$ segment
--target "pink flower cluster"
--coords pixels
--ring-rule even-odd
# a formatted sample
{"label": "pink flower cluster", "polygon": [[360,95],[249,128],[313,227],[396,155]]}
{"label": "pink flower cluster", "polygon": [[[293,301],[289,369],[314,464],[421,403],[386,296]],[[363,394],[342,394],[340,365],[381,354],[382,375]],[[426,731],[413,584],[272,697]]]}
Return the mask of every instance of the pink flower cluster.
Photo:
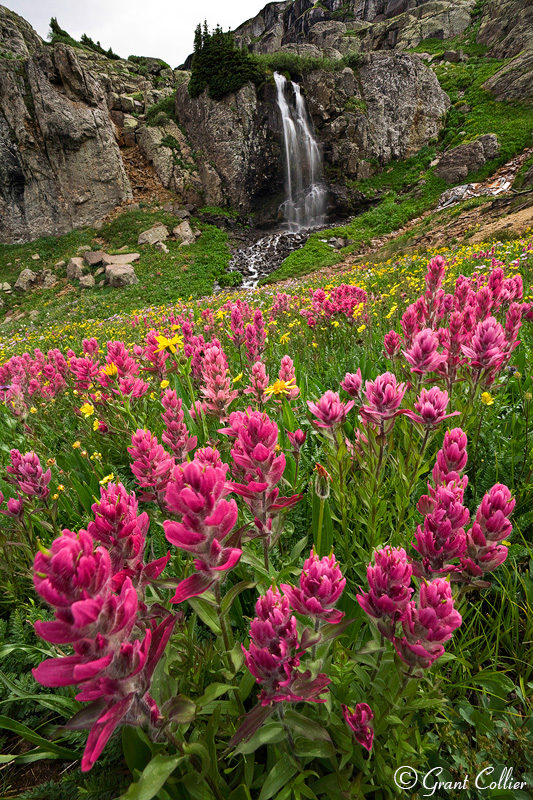
{"label": "pink flower cluster", "polygon": [[269,400],[268,396],[265,392],[269,385],[269,376],[266,370],[265,364],[261,361],[256,361],[252,366],[250,374],[250,385],[244,389],[244,393],[253,397],[257,402],[261,406]]}
{"label": "pink flower cluster", "polygon": [[164,498],[166,487],[169,481],[174,464],[174,460],[158,442],[157,437],[152,435],[149,430],[138,429],[132,436],[132,445],[126,449],[133,459],[131,469],[137,480],[138,485],[144,490],[140,498],[145,501],[155,500],[161,505]]}
{"label": "pink flower cluster", "polygon": [[229,489],[242,497],[252,513],[255,525],[255,532],[252,536],[260,537],[270,543],[273,521],[283,509],[290,508],[300,499],[300,495],[279,498],[279,490],[276,486],[283,474],[286,462],[285,455],[278,451],[278,426],[264,413],[249,409],[245,412],[237,411],[230,415],[229,426],[221,431],[234,439],[234,444],[231,452],[234,464],[234,472],[243,478],[244,483],[229,483]]}
{"label": "pink flower cluster", "polygon": [[144,620],[142,606],[132,579],[156,577],[166,565],[166,558],[145,567],[141,558],[147,524],[146,515],[137,516],[134,496],[128,496],[123,487],[110,485],[102,494],[101,502],[95,505],[96,519],[90,526],[93,533],[105,546],[97,545],[91,533],[82,529],[77,533],[65,529],[52,543],[51,550],[37,553],[34,566],[34,583],[37,593],[54,608],[55,620],[35,623],[35,629],[39,636],[51,643],[71,646],[74,654],[45,660],[33,672],[35,679],[44,686],[53,687],[79,685],[77,700],[91,702],[90,706],[77,714],[67,726],[73,729],[91,728],[82,761],[82,771],[90,770],[117,726],[121,724],[159,726],[160,711],[148,692],[153,672],[164,650],[173,628],[175,617],[168,615],[158,625],[153,618]]}
{"label": "pink flower cluster", "polygon": [[460,561],[466,575],[478,577],[497,568],[507,558],[507,547],[498,543],[508,538],[512,531],[512,525],[508,518],[512,512],[516,501],[512,498],[509,490],[505,485],[496,484],[484,496],[482,501],[477,510],[475,520],[471,529],[466,536],[466,556]]}
{"label": "pink flower cluster", "polygon": [[[375,566],[369,565],[367,569],[369,592],[356,596],[362,608],[377,625],[381,633],[392,642],[400,658],[412,667],[429,668],[444,652],[443,643],[450,639],[454,630],[461,624],[461,616],[454,608],[450,585],[446,580],[438,578],[431,583],[422,583],[416,601],[410,599],[414,589],[410,586],[412,569],[404,549],[387,547],[375,552]],[[401,635],[395,634],[399,624],[401,628]]]}
{"label": "pink flower cluster", "polygon": [[360,414],[364,421],[385,427],[385,423],[390,422],[390,424],[385,432],[391,432],[395,417],[402,413],[399,409],[406,391],[406,384],[398,383],[395,375],[389,372],[385,372],[373,381],[366,380],[364,395],[366,402],[360,409]]}
{"label": "pink flower cluster", "polygon": [[429,429],[437,427],[441,422],[448,418],[460,414],[459,410],[445,414],[449,399],[448,392],[440,390],[438,387],[434,386],[429,389],[422,388],[419,398],[415,401],[414,406],[415,411],[408,410],[404,412],[409,419],[422,425]]}
{"label": "pink flower cluster", "polygon": [[247,325],[245,329],[245,346],[248,363],[252,364],[261,358],[266,346],[266,332],[264,326],[264,322],[263,315],[260,309],[256,309],[253,316],[253,322]]}
{"label": "pink flower cluster", "polygon": [[[440,255],[428,262],[425,294],[405,310],[401,321],[403,340],[394,330],[385,335],[384,352],[392,360],[402,351],[413,373],[423,376],[429,373],[435,373],[446,379],[449,391],[458,377],[458,370],[463,367],[475,382],[490,387],[498,373],[508,362],[512,352],[518,343],[517,337],[523,316],[529,319],[530,306],[520,302],[523,293],[521,276],[517,275],[507,279],[498,263],[493,260],[493,269],[489,274],[468,279],[462,276],[457,279],[454,294],[445,294],[441,287],[445,273],[445,261]],[[505,328],[502,323],[505,311]]]}
{"label": "pink flower cluster", "polygon": [[298,638],[296,618],[291,614],[289,599],[275,588],[268,589],[265,595],[259,598],[256,604],[256,616],[252,621],[250,628],[250,643],[248,651],[241,645],[245,658],[246,666],[262,687],[259,699],[260,704],[264,706],[283,701],[295,702],[303,700],[314,702],[325,702],[325,698],[319,698],[331,681],[325,674],[319,674],[312,680],[310,669],[302,673],[298,670],[301,657],[305,650]]}
{"label": "pink flower cluster", "polygon": [[422,562],[413,561],[413,572],[420,577],[430,578],[435,573],[443,574],[457,571],[458,567],[451,565],[451,561],[464,555],[466,548],[466,539],[465,528],[470,518],[470,513],[463,505],[464,492],[468,482],[467,476],[461,476],[467,462],[467,435],[459,428],[446,432],[442,448],[438,451],[433,473],[434,486],[428,483],[429,494],[421,497],[417,505],[418,510],[425,515],[423,526],[418,525],[414,549],[422,556]]}
{"label": "pink flower cluster", "polygon": [[[506,486],[498,483],[486,493],[476,513],[476,518],[470,530],[465,530],[470,520],[470,513],[463,504],[464,492],[468,482],[467,476],[462,475],[467,462],[467,436],[459,427],[446,433],[433,470],[433,486],[428,482],[428,494],[421,497],[417,505],[418,510],[425,515],[423,525],[417,528],[415,549],[422,558],[421,562],[413,561],[413,573],[420,577],[431,578],[433,574],[452,573],[452,580],[471,580],[497,568],[507,557],[507,547],[498,543],[510,537],[512,525],[508,518],[512,512],[515,502]],[[459,560],[458,564],[451,564],[455,560]]]}
{"label": "pink flower cluster", "polygon": [[101,500],[91,506],[95,518],[87,525],[87,531],[95,541],[104,545],[110,555],[112,575],[111,586],[114,591],[118,591],[126,578],[130,578],[134,586],[141,592],[144,585],[159,576],[169,561],[170,554],[145,565],[143,557],[149,525],[149,518],[146,512],[138,514],[138,503],[134,493],[128,494],[123,485],[111,483],[106,487],[101,487]]}
{"label": "pink flower cluster", "polygon": [[205,350],[205,354],[202,363],[202,374],[203,384],[201,391],[204,398],[203,405],[205,411],[223,421],[227,418],[227,408],[238,395],[238,391],[231,389],[231,382],[228,374],[229,370],[226,356],[221,346],[214,344]]}
{"label": "pink flower cluster", "polygon": [[345,403],[341,402],[338,392],[327,390],[321,398],[315,403],[311,401],[306,401],[310,410],[317,419],[314,423],[317,428],[328,429],[336,429],[342,426],[346,420],[347,415],[354,405],[356,401],[352,400]]}
{"label": "pink flower cluster", "polygon": [[306,320],[310,328],[314,328],[320,319],[330,319],[338,316],[346,318],[350,325],[354,323],[354,312],[361,307],[365,307],[367,300],[367,295],[364,290],[356,286],[345,284],[329,289],[327,293],[324,289],[311,290],[311,310],[303,309],[299,312]]}
{"label": "pink flower cluster", "polygon": [[164,520],[165,536],[170,543],[195,556],[195,573],[179,583],[171,602],[178,603],[200,594],[225,577],[225,573],[236,565],[243,551],[232,540],[232,531],[237,521],[238,511],[236,501],[223,499],[230,492],[226,480],[227,465],[214,466],[206,460],[195,459],[191,462],[175,467],[166,490],[166,506],[171,513],[181,516],[181,521]]}
{"label": "pink flower cluster", "polygon": [[309,557],[304,563],[299,582],[299,587],[294,587],[281,583],[281,587],[293,610],[308,617],[314,622],[320,621],[330,623],[339,623],[345,614],[334,608],[344,589],[346,582],[337,563],[333,553],[329,556],[324,556],[321,560],[313,548]]}
{"label": "pink flower cluster", "polygon": [[197,436],[190,437],[184,421],[184,413],[182,407],[182,399],[178,398],[175,390],[167,388],[161,392],[161,402],[165,410],[161,415],[162,419],[165,424],[165,430],[162,435],[162,442],[171,450],[176,464],[180,463],[185,459],[187,454],[197,446]]}
{"label": "pink flower cluster", "polygon": [[342,704],[342,711],[345,722],[351,730],[357,742],[370,751],[372,748],[374,733],[371,723],[374,717],[374,715],[370,707],[367,703],[358,703],[353,710],[346,705]]}
{"label": "pink flower cluster", "polygon": [[39,500],[44,500],[50,495],[49,485],[51,478],[51,470],[43,471],[39,458],[36,453],[32,451],[22,455],[18,449],[12,449],[10,452],[10,463],[6,468],[6,482],[14,486],[18,492],[29,497],[33,497]]}

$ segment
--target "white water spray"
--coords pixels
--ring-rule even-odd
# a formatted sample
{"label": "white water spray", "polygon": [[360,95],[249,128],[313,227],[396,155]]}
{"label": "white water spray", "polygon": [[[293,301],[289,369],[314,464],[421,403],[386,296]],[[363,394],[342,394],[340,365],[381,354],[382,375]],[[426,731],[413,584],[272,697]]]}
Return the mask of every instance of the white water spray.
{"label": "white water spray", "polygon": [[282,118],[285,155],[285,185],[286,199],[282,206],[284,217],[290,231],[298,231],[302,229],[323,225],[325,221],[326,201],[327,192],[323,181],[321,156],[319,148],[313,133],[312,126],[299,85],[293,82],[288,82],[283,75],[275,72],[274,77],[277,88],[277,99]]}

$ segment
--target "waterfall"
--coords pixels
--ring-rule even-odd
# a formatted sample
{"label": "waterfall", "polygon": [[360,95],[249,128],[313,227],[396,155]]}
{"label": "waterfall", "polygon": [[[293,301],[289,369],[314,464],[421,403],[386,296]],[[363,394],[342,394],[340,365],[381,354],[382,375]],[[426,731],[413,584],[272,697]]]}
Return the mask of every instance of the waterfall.
{"label": "waterfall", "polygon": [[283,75],[275,72],[274,77],[277,88],[277,99],[282,118],[283,130],[286,199],[282,206],[284,217],[290,231],[295,231],[324,224],[326,205],[326,188],[323,181],[320,149],[313,134],[312,125],[298,83],[288,82]]}

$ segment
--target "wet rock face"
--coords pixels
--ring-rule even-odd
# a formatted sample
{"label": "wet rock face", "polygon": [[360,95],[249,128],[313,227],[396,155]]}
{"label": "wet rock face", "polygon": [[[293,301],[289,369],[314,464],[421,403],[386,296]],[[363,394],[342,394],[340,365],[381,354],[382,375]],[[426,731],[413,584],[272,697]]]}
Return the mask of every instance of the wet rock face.
{"label": "wet rock face", "polygon": [[131,195],[102,88],[82,66],[73,49],[65,45],[46,46],[26,22],[12,12],[0,6],[0,62],[0,242],[26,241],[46,235],[58,235],[93,223]]}
{"label": "wet rock face", "polygon": [[293,250],[300,249],[307,240],[311,231],[308,231],[294,233],[286,232],[279,232],[260,238],[251,244],[236,251],[232,257],[228,266],[228,271],[240,271],[243,277],[241,288],[254,288],[260,280],[268,275],[281,265],[281,264]]}
{"label": "wet rock face", "polygon": [[214,101],[204,92],[199,97],[190,98],[186,82],[178,88],[176,95],[176,115],[185,128],[190,145],[196,152],[196,161],[203,188],[205,205],[229,205],[243,212],[252,211],[261,206],[262,201],[283,189],[283,176],[281,154],[281,124],[277,108],[274,87],[268,84],[260,94],[251,83],[246,84],[237,93],[228,95],[221,101]]}

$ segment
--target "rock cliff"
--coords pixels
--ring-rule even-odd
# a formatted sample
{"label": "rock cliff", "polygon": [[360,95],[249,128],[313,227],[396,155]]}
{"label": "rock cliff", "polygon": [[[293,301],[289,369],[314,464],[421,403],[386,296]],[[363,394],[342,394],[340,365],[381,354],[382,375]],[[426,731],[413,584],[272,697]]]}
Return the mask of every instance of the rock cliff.
{"label": "rock cliff", "polygon": [[65,45],[47,46],[24,20],[5,8],[0,9],[0,241],[23,241],[45,235],[58,234],[92,223],[131,195],[102,85],[84,68],[73,49]]}
{"label": "rock cliff", "polygon": [[[462,33],[472,21],[472,13],[476,4],[475,0],[395,0],[323,0],[319,4],[309,0],[294,0],[294,2],[270,3],[255,17],[237,28],[235,32],[237,41],[248,46],[251,51],[263,53],[274,52],[292,44],[309,44],[320,49],[332,49],[341,54],[352,52],[368,52],[380,49],[407,49],[428,38],[449,39]],[[333,56],[332,52],[319,54]]]}
{"label": "rock cliff", "polygon": [[[365,54],[357,71],[347,67],[340,71],[315,70],[304,77],[301,84],[323,153],[326,172],[332,181],[369,177],[373,171],[371,163],[385,165],[392,160],[409,157],[438,135],[449,101],[432,71],[416,56],[398,52],[382,52]],[[176,96],[176,114],[195,152],[207,204],[216,206],[226,202],[244,212],[259,211],[261,218],[274,217],[283,191],[281,124],[274,85],[269,82],[259,91],[250,83],[220,102],[211,101],[206,92],[196,98],[189,97],[186,83],[179,87]]]}

